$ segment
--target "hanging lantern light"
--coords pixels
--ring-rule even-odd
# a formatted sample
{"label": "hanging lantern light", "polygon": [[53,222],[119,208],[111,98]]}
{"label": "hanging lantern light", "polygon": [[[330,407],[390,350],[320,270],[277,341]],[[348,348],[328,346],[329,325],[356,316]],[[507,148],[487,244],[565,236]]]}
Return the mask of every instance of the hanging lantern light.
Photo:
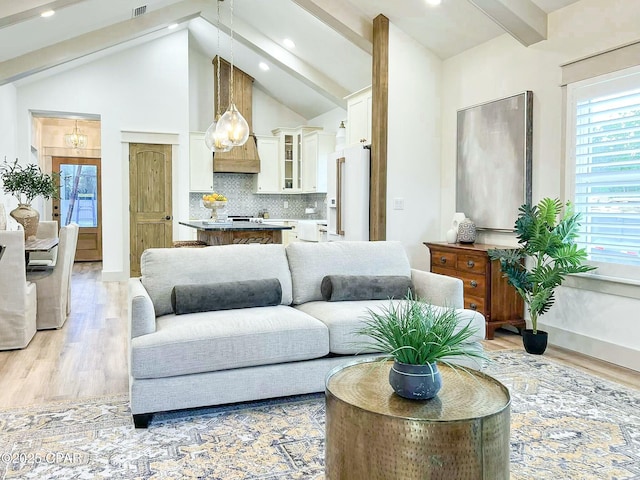
{"label": "hanging lantern light", "polygon": [[229,90],[229,106],[227,110],[217,122],[215,135],[220,138],[223,143],[228,142],[232,146],[240,146],[247,142],[250,133],[248,124],[246,120],[238,110],[234,102],[234,67],[233,44],[233,0],[230,0],[230,25],[231,47],[230,81]]}
{"label": "hanging lantern light", "polygon": [[220,2],[224,0],[217,0],[217,51],[217,92],[214,92],[214,96],[217,96],[216,106],[214,106],[214,120],[207,130],[206,129],[204,140],[207,148],[213,152],[229,152],[233,146],[222,132],[217,130],[217,125],[220,119]]}

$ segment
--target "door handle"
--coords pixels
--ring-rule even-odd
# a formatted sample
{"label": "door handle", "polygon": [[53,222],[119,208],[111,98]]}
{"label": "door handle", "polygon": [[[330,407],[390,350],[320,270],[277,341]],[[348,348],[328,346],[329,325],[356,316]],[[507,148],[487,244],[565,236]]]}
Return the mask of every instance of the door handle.
{"label": "door handle", "polygon": [[172,217],[168,215],[163,218],[166,220],[171,220]]}

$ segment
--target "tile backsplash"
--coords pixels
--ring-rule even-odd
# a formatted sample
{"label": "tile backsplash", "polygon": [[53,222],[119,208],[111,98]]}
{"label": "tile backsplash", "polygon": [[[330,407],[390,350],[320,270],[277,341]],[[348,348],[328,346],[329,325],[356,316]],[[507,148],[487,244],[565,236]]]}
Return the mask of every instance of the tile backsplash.
{"label": "tile backsplash", "polygon": [[[214,191],[224,195],[228,198],[227,215],[238,215],[257,216],[260,211],[266,210],[271,218],[318,219],[326,219],[326,194],[253,194],[254,179],[252,174],[216,173],[213,178]],[[201,201],[203,193],[199,192],[190,192],[189,203],[189,213],[191,219],[204,219],[209,218],[210,210],[204,208]],[[316,210],[316,214],[305,214],[305,208],[313,206]],[[288,208],[284,208],[285,202],[289,203]]]}

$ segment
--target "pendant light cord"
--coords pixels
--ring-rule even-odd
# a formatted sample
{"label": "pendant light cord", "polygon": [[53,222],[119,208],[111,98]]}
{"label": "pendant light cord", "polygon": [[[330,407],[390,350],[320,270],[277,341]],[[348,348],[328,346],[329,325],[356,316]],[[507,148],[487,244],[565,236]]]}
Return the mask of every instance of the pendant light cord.
{"label": "pendant light cord", "polygon": [[234,1],[230,0],[230,23],[231,53],[231,66],[230,71],[229,104],[229,108],[233,104],[234,94],[234,65],[233,42],[233,9]]}
{"label": "pendant light cord", "polygon": [[217,83],[217,106],[214,112],[214,122],[220,114],[220,2],[223,0],[217,0],[217,26],[216,24],[217,32],[217,67],[216,71]]}

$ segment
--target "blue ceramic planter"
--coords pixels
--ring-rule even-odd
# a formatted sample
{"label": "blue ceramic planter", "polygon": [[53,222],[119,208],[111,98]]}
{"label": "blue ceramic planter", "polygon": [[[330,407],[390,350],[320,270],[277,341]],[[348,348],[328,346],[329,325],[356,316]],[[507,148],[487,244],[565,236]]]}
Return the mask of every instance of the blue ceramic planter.
{"label": "blue ceramic planter", "polygon": [[423,365],[412,365],[394,361],[389,374],[389,382],[395,392],[402,397],[415,400],[425,400],[435,397],[441,388],[442,384],[442,378],[435,362],[431,364]]}

